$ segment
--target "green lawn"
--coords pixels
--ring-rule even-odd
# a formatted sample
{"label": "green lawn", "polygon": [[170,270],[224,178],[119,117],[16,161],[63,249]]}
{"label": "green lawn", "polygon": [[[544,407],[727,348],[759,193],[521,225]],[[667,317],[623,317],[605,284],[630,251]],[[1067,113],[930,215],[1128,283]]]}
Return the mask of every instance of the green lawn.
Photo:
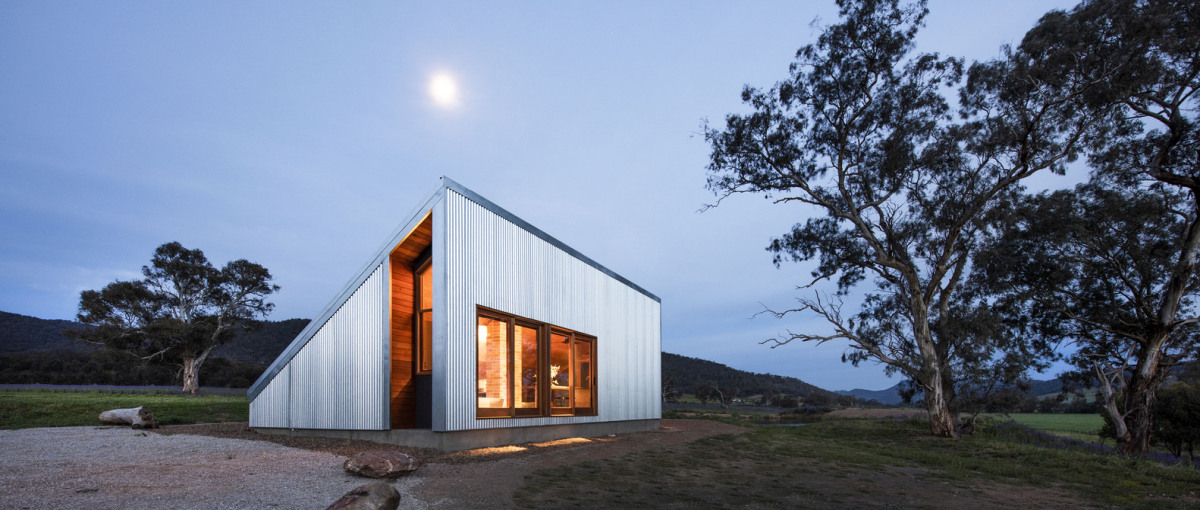
{"label": "green lawn", "polygon": [[757,427],[743,436],[717,436],[690,443],[636,452],[617,458],[591,461],[534,472],[514,495],[514,503],[521,508],[623,507],[628,508],[681,508],[912,507],[941,506],[952,498],[969,507],[970,501],[993,503],[1005,497],[1014,507],[1091,506],[1134,508],[1195,508],[1200,501],[1195,492],[1200,485],[1200,473],[1195,469],[1157,464],[1146,460],[1037,447],[999,432],[996,422],[984,423],[975,435],[951,440],[929,437],[928,422],[887,420],[830,420],[799,427]]}
{"label": "green lawn", "polygon": [[[1006,416],[1019,423],[1040,430],[1076,439],[1093,442],[1101,442],[1097,434],[1104,424],[1102,416],[1096,414],[1069,414],[1047,413],[1014,413]],[[1005,419],[1000,416],[996,416],[995,419]]]}
{"label": "green lawn", "polygon": [[98,414],[109,409],[147,406],[161,424],[186,424],[211,422],[248,421],[249,410],[247,397],[166,395],[162,394],[118,394],[87,391],[4,390],[0,392],[0,429],[15,429],[35,427],[74,426],[99,425]]}

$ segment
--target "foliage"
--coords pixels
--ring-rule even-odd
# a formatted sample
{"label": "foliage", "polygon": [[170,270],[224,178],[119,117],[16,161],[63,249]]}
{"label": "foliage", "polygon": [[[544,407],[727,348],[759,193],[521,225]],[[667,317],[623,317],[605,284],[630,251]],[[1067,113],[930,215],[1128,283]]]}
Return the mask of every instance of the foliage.
{"label": "foliage", "polygon": [[771,400],[769,401],[771,405],[786,409],[794,409],[799,406],[799,402],[795,396],[784,394],[773,395]]}
{"label": "foliage", "polygon": [[1153,437],[1157,443],[1162,445],[1174,455],[1180,456],[1185,450],[1194,463],[1195,459],[1194,451],[1196,443],[1200,441],[1200,388],[1182,383],[1177,383],[1159,392],[1153,409],[1154,421]]}
{"label": "foliage", "polygon": [[[1013,200],[1022,180],[1042,170],[1063,173],[1093,119],[1078,112],[1087,84],[1046,86],[1036,71],[1037,54],[1012,51],[1002,60],[973,64],[964,75],[962,60],[926,54],[909,56],[926,12],[924,3],[900,6],[897,0],[842,0],[841,23],[826,28],[816,43],[799,49],[789,77],[767,91],[746,87],[741,96],[754,112],[726,117],[724,129],[705,129],[711,149],[708,186],[721,200],[738,193],[762,194],[778,203],[806,205],[826,215],[801,222],[768,246],[776,262],[818,260],[811,284],[836,277],[838,297],[801,298],[799,308],[770,312],[780,317],[799,312],[813,312],[831,325],[833,333],[791,332],[774,342],[776,347],[792,341],[847,341],[851,348],[845,359],[853,363],[869,360],[884,363],[889,373],[903,373],[922,391],[935,435],[954,436],[951,410],[962,375],[975,371],[1009,374],[1020,372],[997,365],[1035,366],[1050,346],[1002,330],[988,303],[965,285],[970,256],[992,210]],[[844,316],[840,297],[870,277],[875,287],[857,313]],[[956,117],[942,91],[960,86],[960,102]]]}
{"label": "foliage", "polygon": [[692,389],[692,393],[700,402],[703,405],[707,404],[709,400],[717,400],[719,404],[723,407],[725,404],[724,400],[719,395],[712,384],[708,383],[699,383]]}
{"label": "foliage", "polygon": [[1174,0],[1089,0],[1067,12],[1049,12],[1023,39],[1021,50],[1044,57],[1033,65],[1052,87],[1091,82],[1085,108],[1075,111],[1077,118],[1091,117],[1104,119],[1091,134],[1089,158],[1092,180],[1074,190],[1036,196],[1022,204],[996,246],[992,266],[1001,268],[990,281],[1003,289],[1007,302],[1001,309],[1019,311],[1021,326],[1052,341],[1065,338],[1077,342],[1078,350],[1070,359],[1077,369],[1075,380],[1088,384],[1098,383],[1118,441],[1127,452],[1149,450],[1153,402],[1171,367],[1195,354],[1200,313],[1194,302],[1200,285],[1196,264],[1200,238],[1200,130],[1196,125],[1200,102],[1200,3]]}
{"label": "foliage", "polygon": [[[680,395],[678,388],[675,383],[674,379],[670,373],[664,370],[661,374],[661,391],[663,402],[668,403],[673,403],[678,402]],[[663,357],[665,357],[667,353],[663,353]]]}
{"label": "foliage", "polygon": [[188,250],[175,241],[157,247],[149,265],[142,267],[143,280],[116,281],[98,291],[90,290],[81,292],[78,320],[92,327],[70,332],[75,336],[89,342],[128,352],[144,360],[178,363],[181,368],[184,390],[193,393],[198,389],[199,370],[214,348],[229,341],[238,329],[252,326],[256,318],[264,316],[274,308],[265,298],[278,290],[266,268],[243,259],[231,261],[218,271],[199,250]]}
{"label": "foliage", "polygon": [[115,394],[90,391],[58,392],[38,390],[0,390],[0,429],[13,429],[37,427],[100,425],[97,416],[104,411],[117,408],[148,407],[162,424],[184,424],[213,422],[248,421],[249,409],[246,397],[164,395],[160,394]]}
{"label": "foliage", "polygon": [[692,506],[710,508],[805,508],[878,506],[884,501],[907,507],[940,506],[951,500],[961,502],[983,483],[989,487],[988,494],[1014,494],[1010,505],[1038,506],[1031,494],[1039,488],[1054,487],[1053,503],[1042,501],[1043,506],[1118,506],[1124,508],[1190,508],[1196,504],[1195,488],[1200,482],[1200,471],[1165,466],[1151,460],[1038,446],[1029,441],[1028,428],[1008,434],[989,425],[977,434],[954,441],[927,441],[928,424],[920,421],[826,419],[801,427],[758,427],[740,436],[727,435],[638,451],[619,458],[585,461],[532,473],[514,496],[516,506],[533,508],[604,507],[641,508]]}

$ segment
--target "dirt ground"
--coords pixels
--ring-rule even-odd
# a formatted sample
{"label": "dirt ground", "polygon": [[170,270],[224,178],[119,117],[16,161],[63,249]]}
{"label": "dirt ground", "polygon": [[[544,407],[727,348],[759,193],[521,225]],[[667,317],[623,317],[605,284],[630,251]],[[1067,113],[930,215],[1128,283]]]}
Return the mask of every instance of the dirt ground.
{"label": "dirt ground", "polygon": [[525,475],[533,470],[622,455],[630,452],[688,442],[714,435],[744,433],[747,429],[709,420],[662,420],[660,431],[595,438],[574,438],[548,442],[450,452],[431,449],[401,447],[359,440],[294,437],[260,434],[249,429],[246,423],[233,423],[167,426],[159,430],[164,434],[190,434],[235,439],[270,441],[284,446],[331,453],[346,457],[365,451],[386,450],[401,451],[419,458],[424,466],[413,475],[419,482],[410,487],[411,496],[424,502],[430,508],[512,508],[512,493],[522,485]]}
{"label": "dirt ground", "polygon": [[[225,438],[275,442],[286,446],[347,456],[363,451],[388,449],[404,451],[421,459],[424,465],[405,485],[403,492],[408,502],[401,508],[513,508],[512,495],[524,482],[526,475],[534,470],[617,456],[636,451],[672,446],[719,434],[741,434],[749,429],[709,420],[662,420],[662,430],[600,438],[575,438],[550,442],[452,452],[398,447],[363,441],[262,435],[248,429],[245,423],[212,424],[164,427],[161,432],[167,434],[193,434]],[[802,495],[792,502],[798,507],[843,508],[897,508],[994,509],[1020,507],[1043,508],[1084,508],[1088,506],[1069,492],[1052,488],[1017,487],[989,482],[972,483],[968,486],[932,481],[919,469],[888,468],[882,471],[842,466],[826,466],[813,459],[793,483],[803,483]],[[883,410],[853,417],[898,417],[901,410]],[[738,436],[735,441],[747,440]]]}

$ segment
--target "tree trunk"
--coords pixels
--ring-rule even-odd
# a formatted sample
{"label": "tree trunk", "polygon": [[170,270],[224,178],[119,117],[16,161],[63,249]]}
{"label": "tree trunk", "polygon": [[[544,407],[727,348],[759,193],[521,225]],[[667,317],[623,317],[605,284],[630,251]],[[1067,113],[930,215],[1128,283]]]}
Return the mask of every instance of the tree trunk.
{"label": "tree trunk", "polygon": [[948,399],[940,376],[935,376],[928,384],[924,384],[924,400],[929,417],[932,435],[939,437],[952,438],[956,437],[955,415],[950,411]]}
{"label": "tree trunk", "polygon": [[183,377],[183,392],[189,394],[195,395],[198,391],[199,387],[199,370],[209,355],[216,346],[215,342],[203,350],[199,356],[193,357],[185,357],[183,360],[183,367],[182,371]]}
{"label": "tree trunk", "polygon": [[928,310],[924,300],[919,293],[914,293],[910,299],[909,304],[913,320],[913,335],[920,355],[921,367],[916,382],[922,387],[926,407],[929,417],[932,434],[937,437],[953,438],[957,436],[955,417],[949,407],[949,395],[946,386],[949,374],[943,371],[942,357],[933,337],[928,318]]}
{"label": "tree trunk", "polygon": [[182,375],[183,381],[183,392],[189,394],[195,395],[198,391],[199,387],[198,380],[198,374],[200,366],[202,362],[196,358],[185,358],[183,361]]}
{"label": "tree trunk", "polygon": [[1128,430],[1128,440],[1122,443],[1118,437],[1118,446],[1123,453],[1149,453],[1153,422],[1152,418],[1153,406],[1162,377],[1160,363],[1160,347],[1166,340],[1166,333],[1164,332],[1143,347],[1138,357],[1138,363],[1131,375],[1129,386],[1126,390],[1125,400],[1128,413],[1125,419],[1125,424]]}
{"label": "tree trunk", "polygon": [[143,407],[135,408],[115,409],[102,412],[98,416],[99,421],[106,424],[119,424],[132,425],[134,429],[147,428],[156,428],[159,424],[153,417],[151,412]]}
{"label": "tree trunk", "polygon": [[1109,378],[1104,372],[1100,365],[1096,363],[1095,368],[1100,385],[1101,396],[1103,408],[1113,425],[1115,438],[1118,445],[1118,449],[1122,451],[1127,451],[1126,446],[1129,442],[1130,438],[1124,415],[1121,411],[1121,407],[1115,399],[1115,391]]}
{"label": "tree trunk", "polygon": [[1148,453],[1150,448],[1150,438],[1152,427],[1151,406],[1156,392],[1151,388],[1146,387],[1146,381],[1135,381],[1125,398],[1130,405],[1130,413],[1126,416],[1125,423],[1128,431],[1127,436],[1127,441],[1123,443],[1118,439],[1119,448],[1124,453]]}

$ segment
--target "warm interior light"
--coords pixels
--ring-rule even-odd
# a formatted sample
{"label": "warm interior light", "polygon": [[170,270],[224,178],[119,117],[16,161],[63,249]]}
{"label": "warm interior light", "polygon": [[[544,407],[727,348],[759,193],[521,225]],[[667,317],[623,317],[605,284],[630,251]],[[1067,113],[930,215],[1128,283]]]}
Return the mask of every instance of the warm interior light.
{"label": "warm interior light", "polygon": [[571,438],[567,438],[539,443],[531,443],[530,446],[542,448],[547,447],[560,446],[583,443],[589,443],[594,442],[590,439],[579,437],[573,437]]}

